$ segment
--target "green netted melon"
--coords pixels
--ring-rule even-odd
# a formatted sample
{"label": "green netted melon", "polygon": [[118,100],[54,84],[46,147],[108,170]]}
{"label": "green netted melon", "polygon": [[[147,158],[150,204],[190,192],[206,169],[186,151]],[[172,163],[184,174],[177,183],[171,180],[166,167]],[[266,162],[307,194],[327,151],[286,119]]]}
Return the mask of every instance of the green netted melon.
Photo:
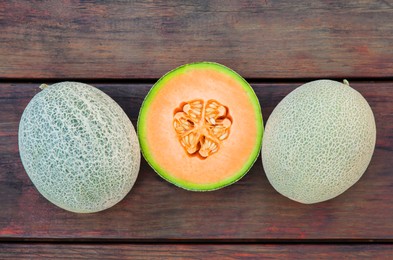
{"label": "green netted melon", "polygon": [[291,199],[306,204],[321,202],[338,196],[358,181],[365,171],[369,164],[374,150],[376,139],[376,128],[373,113],[369,105],[361,94],[346,84],[329,80],[318,80],[303,85],[292,92],[281,101],[272,113],[267,122],[263,140],[262,155],[263,165],[267,176],[271,184],[278,192]]}
{"label": "green netted melon", "polygon": [[60,207],[67,210],[80,213],[87,213],[100,211],[109,208],[124,198],[131,189],[137,177],[140,163],[140,150],[136,133],[131,122],[120,106],[107,95],[96,88],[82,83],[72,82],[63,82],[44,87],[30,102],[23,113],[19,127],[19,149],[23,165],[28,175],[40,193],[51,202]]}

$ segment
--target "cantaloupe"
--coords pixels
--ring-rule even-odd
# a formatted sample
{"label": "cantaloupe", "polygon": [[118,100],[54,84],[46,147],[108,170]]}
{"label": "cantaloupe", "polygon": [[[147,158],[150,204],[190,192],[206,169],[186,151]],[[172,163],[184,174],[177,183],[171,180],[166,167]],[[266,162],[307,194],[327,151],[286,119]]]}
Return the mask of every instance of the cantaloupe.
{"label": "cantaloupe", "polygon": [[307,204],[325,201],[338,196],[358,181],[365,171],[369,164],[374,150],[376,139],[376,126],[372,110],[361,94],[346,84],[329,80],[318,80],[303,85],[293,91],[283,99],[273,111],[267,122],[263,140],[262,155],[264,169],[271,184],[281,194],[293,200]]}
{"label": "cantaloupe", "polygon": [[23,165],[32,182],[41,194],[51,202],[60,207],[69,211],[84,213],[96,212],[109,208],[124,198],[131,189],[137,177],[140,163],[140,149],[136,133],[131,122],[120,106],[107,95],[96,88],[85,84],[74,82],[63,82],[44,87],[30,102],[23,112],[19,127],[19,149]]}
{"label": "cantaloupe", "polygon": [[206,191],[219,189],[235,182],[245,175],[255,161],[260,151],[263,128],[262,114],[258,99],[250,85],[240,76],[232,70],[220,64],[208,62],[201,62],[182,66],[166,74],[154,85],[146,97],[141,108],[138,123],[138,134],[143,155],[157,173],[166,180],[184,189],[195,191]]}

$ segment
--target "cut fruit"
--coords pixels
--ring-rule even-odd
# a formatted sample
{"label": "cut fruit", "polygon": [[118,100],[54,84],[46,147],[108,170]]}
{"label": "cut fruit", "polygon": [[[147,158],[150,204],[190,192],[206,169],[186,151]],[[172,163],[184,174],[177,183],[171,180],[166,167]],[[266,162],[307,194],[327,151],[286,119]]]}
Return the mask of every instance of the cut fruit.
{"label": "cut fruit", "polygon": [[228,109],[224,106],[216,101],[212,100],[207,101],[205,105],[203,100],[200,99],[187,102],[180,108],[180,112],[175,113],[174,118],[174,128],[177,134],[180,143],[190,155],[198,155],[204,158],[206,158],[217,152],[223,140],[228,138],[230,126],[232,124],[228,114]]}
{"label": "cut fruit", "polygon": [[247,173],[257,158],[261,147],[263,128],[262,114],[258,99],[250,85],[234,71],[220,64],[208,62],[200,62],[182,66],[164,75],[152,88],[146,97],[141,109],[138,121],[138,134],[143,154],[147,161],[160,176],[172,183],[187,190],[202,191],[215,190],[234,183]]}

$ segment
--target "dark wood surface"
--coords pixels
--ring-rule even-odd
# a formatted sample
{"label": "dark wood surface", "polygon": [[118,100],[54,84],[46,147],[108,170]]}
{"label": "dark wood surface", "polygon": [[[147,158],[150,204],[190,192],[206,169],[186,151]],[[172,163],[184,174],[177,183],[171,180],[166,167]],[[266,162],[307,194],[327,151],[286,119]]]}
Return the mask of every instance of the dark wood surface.
{"label": "dark wood surface", "polygon": [[[193,239],[253,239],[257,240],[316,239],[358,239],[362,240],[375,239],[379,240],[388,239],[393,240],[393,205],[392,194],[393,177],[391,160],[393,156],[393,107],[391,103],[393,96],[393,82],[355,82],[350,84],[365,96],[372,108],[376,118],[377,130],[377,145],[373,159],[367,171],[357,184],[337,198],[323,203],[312,205],[305,205],[294,202],[278,194],[267,181],[260,157],[246,176],[236,184],[214,192],[198,193],[183,190],[168,183],[157,176],[143,159],[137,183],[128,196],[121,202],[112,208],[100,213],[83,215],[67,212],[50,204],[35,189],[24,170],[19,158],[17,142],[17,131],[20,117],[26,105],[38,90],[39,84],[22,83],[16,84],[0,84],[0,102],[3,112],[0,113],[0,186],[0,199],[3,210],[0,215],[0,238],[19,238],[42,239],[50,238],[83,240],[93,238],[138,240]],[[141,103],[152,84],[96,84],[92,83],[114,98],[126,112],[135,124]],[[297,83],[278,83],[252,84],[260,100],[265,122],[272,110],[282,98],[302,82]]]}
{"label": "dark wood surface", "polygon": [[219,62],[236,70],[246,78],[361,77],[392,77],[393,67],[393,13],[391,0],[321,1],[308,0],[295,2],[291,0],[273,1],[269,0],[251,1],[212,1],[204,0],[182,1],[80,1],[70,0],[59,3],[55,1],[2,1],[0,8],[1,37],[0,42],[0,77],[11,78],[158,78],[169,70],[184,63],[207,60]]}
{"label": "dark wood surface", "polygon": [[0,259],[63,259],[95,259],[99,258],[110,259],[185,259],[218,259],[226,260],[249,259],[357,259],[376,259],[380,260],[387,259],[391,259],[391,253],[392,249],[390,245],[324,245],[306,245],[302,244],[274,245],[256,245],[232,244],[228,245],[204,244],[161,244],[157,245],[151,244],[139,244],[135,245],[121,244],[103,245],[99,247],[94,244],[33,244],[0,244]]}
{"label": "dark wood surface", "polygon": [[[260,1],[69,1],[1,1],[0,6],[0,259],[52,258],[174,258],[197,259],[212,256],[216,258],[324,258],[328,259],[359,258],[390,259],[393,252],[393,1]],[[351,86],[363,94],[373,109],[377,126],[377,145],[370,166],[358,183],[336,199],[313,205],[302,205],[279,195],[268,182],[259,158],[248,174],[236,184],[214,192],[198,193],[185,191],[161,180],[143,159],[137,183],[125,199],[111,209],[96,214],[76,214],[65,211],[49,203],[35,189],[24,170],[19,157],[17,141],[18,124],[24,108],[38,91],[39,83],[51,83],[66,79],[87,82],[101,89],[116,100],[135,124],[142,101],[158,77],[179,65],[202,60],[220,62],[236,70],[250,81],[260,100],[265,123],[277,103],[296,87],[313,78],[349,79]]]}

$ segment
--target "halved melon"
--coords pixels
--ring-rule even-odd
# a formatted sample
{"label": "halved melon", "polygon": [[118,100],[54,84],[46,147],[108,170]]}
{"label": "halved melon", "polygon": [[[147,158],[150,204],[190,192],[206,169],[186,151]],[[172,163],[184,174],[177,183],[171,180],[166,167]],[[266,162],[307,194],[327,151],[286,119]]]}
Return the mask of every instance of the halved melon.
{"label": "halved melon", "polygon": [[257,158],[261,147],[263,128],[262,114],[258,99],[250,85],[238,74],[225,66],[215,63],[205,62],[184,65],[164,75],[151,89],[142,105],[138,121],[138,134],[143,154],[146,160],[159,175],[168,181],[184,189],[196,191],[202,191],[215,190],[234,183],[247,173]]}

